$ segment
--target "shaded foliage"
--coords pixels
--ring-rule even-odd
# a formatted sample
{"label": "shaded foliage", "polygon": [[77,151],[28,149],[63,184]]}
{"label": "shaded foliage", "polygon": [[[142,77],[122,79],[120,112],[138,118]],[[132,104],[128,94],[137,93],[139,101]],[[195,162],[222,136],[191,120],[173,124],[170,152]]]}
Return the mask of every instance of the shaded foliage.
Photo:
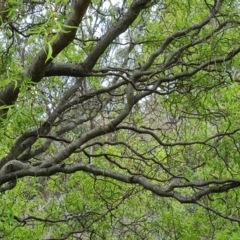
{"label": "shaded foliage", "polygon": [[0,232],[2,238],[13,239],[145,239],[238,239],[239,208],[238,203],[240,181],[239,176],[239,99],[240,89],[236,72],[239,67],[239,12],[238,1],[225,0],[205,1],[158,1],[148,0],[120,1],[86,0],[56,1],[0,1],[1,28],[0,41],[0,77],[1,153],[0,169],[1,197]]}

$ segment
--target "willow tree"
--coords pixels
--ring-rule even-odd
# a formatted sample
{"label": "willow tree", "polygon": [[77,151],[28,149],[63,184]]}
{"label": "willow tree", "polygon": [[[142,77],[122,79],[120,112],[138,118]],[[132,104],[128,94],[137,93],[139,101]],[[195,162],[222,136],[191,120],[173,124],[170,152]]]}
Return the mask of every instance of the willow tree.
{"label": "willow tree", "polygon": [[238,1],[230,0],[201,1],[137,0],[125,1],[95,0],[33,1],[1,0],[0,5],[1,14],[0,54],[1,58],[0,79],[0,134],[1,154],[0,169],[1,197],[0,234],[7,239],[85,239],[172,239],[215,239],[238,238],[239,209],[240,185],[239,167],[240,151],[239,105],[240,88],[238,84],[239,52],[239,23],[240,11]]}

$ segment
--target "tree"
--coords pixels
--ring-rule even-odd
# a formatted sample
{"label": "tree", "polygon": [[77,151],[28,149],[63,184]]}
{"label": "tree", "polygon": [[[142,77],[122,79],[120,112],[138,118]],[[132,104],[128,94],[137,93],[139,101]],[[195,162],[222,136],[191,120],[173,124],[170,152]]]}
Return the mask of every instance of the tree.
{"label": "tree", "polygon": [[234,73],[239,69],[239,8],[237,0],[193,1],[188,0],[176,1],[133,0],[129,1],[87,0],[57,1],[2,1],[0,2],[1,30],[0,41],[1,69],[0,94],[1,136],[0,187],[2,209],[0,226],[2,238],[15,239],[142,239],[239,239],[238,229],[239,217],[239,129],[239,101],[240,88]]}

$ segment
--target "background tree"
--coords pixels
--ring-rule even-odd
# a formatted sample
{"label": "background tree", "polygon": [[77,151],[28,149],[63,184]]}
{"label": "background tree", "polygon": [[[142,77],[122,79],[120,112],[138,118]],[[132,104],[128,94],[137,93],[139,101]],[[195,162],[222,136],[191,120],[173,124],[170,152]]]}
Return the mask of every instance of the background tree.
{"label": "background tree", "polygon": [[139,0],[129,1],[78,0],[66,1],[12,1],[0,1],[1,29],[0,40],[1,72],[0,79],[1,151],[0,172],[1,194],[0,235],[6,239],[220,239],[239,239],[239,153],[239,100],[240,88],[233,75],[239,67],[239,10],[238,1],[231,0],[199,1],[182,0],[168,1]]}

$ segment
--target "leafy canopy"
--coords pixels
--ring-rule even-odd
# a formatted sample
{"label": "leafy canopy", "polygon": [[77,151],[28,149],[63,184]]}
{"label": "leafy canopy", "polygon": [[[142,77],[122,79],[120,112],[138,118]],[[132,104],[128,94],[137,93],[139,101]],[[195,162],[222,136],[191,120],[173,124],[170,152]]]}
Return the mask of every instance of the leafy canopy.
{"label": "leafy canopy", "polygon": [[240,63],[239,26],[239,2],[235,0],[195,1],[143,0],[121,1],[99,0],[49,1],[45,0],[33,1],[2,0],[0,4],[0,142],[1,148],[0,159],[0,202],[1,206],[0,223],[0,237],[6,239],[194,239],[239,239],[239,188],[240,130],[239,126],[240,90],[238,72]]}

